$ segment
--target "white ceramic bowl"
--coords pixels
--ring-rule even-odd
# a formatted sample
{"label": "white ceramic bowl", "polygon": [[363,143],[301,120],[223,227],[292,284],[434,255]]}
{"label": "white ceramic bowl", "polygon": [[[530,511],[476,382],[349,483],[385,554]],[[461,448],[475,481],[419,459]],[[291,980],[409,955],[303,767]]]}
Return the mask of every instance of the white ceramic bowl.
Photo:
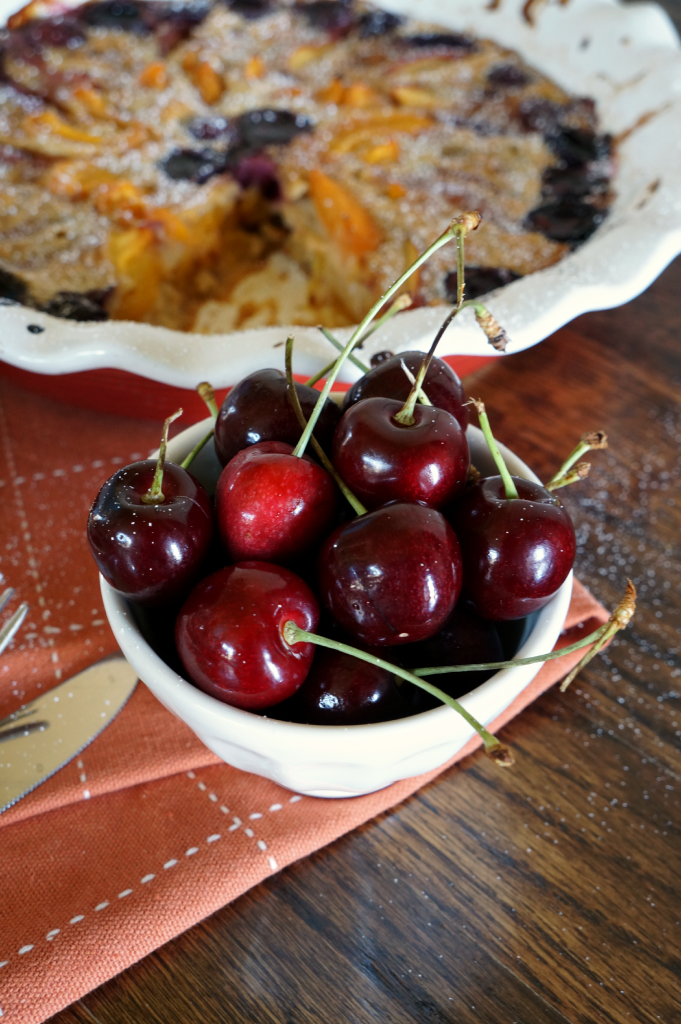
{"label": "white ceramic bowl", "polygon": [[[105,612],[121,649],[142,680],[171,712],[186,723],[215,754],[236,768],[264,776],[295,792],[316,797],[347,797],[376,791],[394,782],[439,767],[459,752],[474,732],[456,712],[445,705],[406,719],[377,724],[345,727],[292,724],[266,718],[224,704],[185,681],[158,656],[143,637],[130,604],[100,577]],[[542,666],[537,664],[502,670],[460,700],[466,709],[485,725],[489,725],[531,681]],[[535,623],[517,656],[525,658],[552,650],[561,630],[571,601],[572,573],[551,601],[538,613]],[[179,434],[168,446],[168,459],[181,461],[210,427],[209,419]],[[494,466],[479,428],[469,427],[468,435],[473,463],[484,473],[494,473]],[[193,471],[209,488],[220,472],[211,443],[195,461]],[[536,481],[536,475],[508,449],[500,447],[512,473]]]}
{"label": "white ceramic bowl", "polygon": [[[380,0],[382,6],[494,40],[513,49],[572,93],[596,98],[603,129],[619,137],[616,197],[608,217],[589,240],[557,265],[510,284],[493,297],[490,306],[511,337],[508,354],[536,344],[580,313],[624,304],[645,289],[681,249],[681,47],[670,17],[655,3],[622,3],[618,0],[570,0],[570,4],[535,4],[535,23],[530,25],[523,15],[524,0],[503,0],[494,10],[488,0]],[[52,375],[114,366],[168,385],[191,389],[207,378],[217,387],[228,387],[262,365],[283,366],[283,349],[279,346],[288,328],[264,328],[219,335],[192,335],[138,323],[117,322],[86,324],[65,321],[19,307],[0,308],[0,360],[33,372]],[[443,315],[442,308],[408,311],[374,336],[365,347],[367,358],[376,350],[426,349]],[[494,356],[468,309],[442,339],[439,355]],[[296,328],[295,371],[307,377],[328,363],[334,351],[315,328]],[[23,0],[0,0],[0,22],[21,5]],[[354,380],[359,372],[347,361],[341,380]],[[27,324],[43,325],[43,333],[28,333]],[[63,7],[74,6],[77,0],[60,0]],[[434,236],[444,225],[433,225]]]}

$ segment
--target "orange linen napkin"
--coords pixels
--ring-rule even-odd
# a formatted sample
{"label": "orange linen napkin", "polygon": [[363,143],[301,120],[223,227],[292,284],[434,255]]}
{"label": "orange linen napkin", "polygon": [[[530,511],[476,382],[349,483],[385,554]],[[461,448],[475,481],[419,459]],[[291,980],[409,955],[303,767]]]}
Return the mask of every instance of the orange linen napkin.
{"label": "orange linen napkin", "polygon": [[[287,864],[314,851],[410,795],[439,772],[406,780],[370,796],[337,800],[301,798],[268,781],[222,764],[184,725],[169,714],[142,684],[110,727],[66,767],[0,817],[0,1015],[10,1024],[38,1024]],[[0,381],[0,573],[31,608],[26,624],[0,660],[0,717],[116,649],[103,615],[96,573],[83,532],[88,506],[101,484],[117,466],[147,455],[159,440],[154,425],[67,408],[23,393]],[[605,622],[606,611],[576,582],[562,647]],[[569,670],[579,654],[548,664],[494,725],[496,730]],[[479,745],[476,737],[454,760],[464,757]]]}

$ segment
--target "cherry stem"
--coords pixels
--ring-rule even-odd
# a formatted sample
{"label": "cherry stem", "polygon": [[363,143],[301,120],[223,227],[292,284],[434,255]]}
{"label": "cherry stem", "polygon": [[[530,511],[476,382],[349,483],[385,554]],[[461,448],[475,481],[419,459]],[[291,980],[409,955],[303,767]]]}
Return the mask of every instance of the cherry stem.
{"label": "cherry stem", "polygon": [[450,312],[438,331],[430,348],[419,369],[411,390],[403,407],[393,418],[397,422],[405,426],[410,426],[414,424],[414,410],[416,402],[422,391],[422,386],[426,375],[438,344],[446,330],[459,311],[458,305]]}
{"label": "cherry stem", "polygon": [[405,426],[410,426],[414,424],[414,408],[436,349],[443,335],[451,323],[461,310],[463,303],[465,271],[465,251],[464,240],[469,230],[474,230],[478,227],[481,218],[479,214],[468,214],[456,225],[455,234],[457,249],[457,299],[455,307],[452,309],[439,329],[430,348],[421,365],[411,391],[402,409],[395,415],[394,420]]}
{"label": "cherry stem", "polygon": [[497,445],[491,430],[484,403],[479,400],[471,399],[471,403],[475,406],[478,413],[481,428],[504,485],[506,499],[510,500],[519,498],[516,486]]}
{"label": "cherry stem", "polygon": [[[372,334],[399,312],[409,307],[412,303],[411,297],[406,294],[397,297],[383,316],[379,317],[357,342],[355,347],[361,346],[368,338]],[[335,364],[335,359],[315,375],[305,382],[307,386],[312,386],[328,374]],[[319,329],[324,335],[336,348],[339,352],[343,351],[343,347],[330,330],[320,325]],[[372,369],[351,353],[347,358],[366,374]]]}
{"label": "cherry stem", "polygon": [[496,350],[504,353],[510,340],[505,330],[499,323],[490,311],[481,303],[477,302],[473,302],[474,313],[478,324],[485,334],[491,346]]}
{"label": "cherry stem", "polygon": [[214,429],[211,429],[197,444],[188,455],[180,464],[182,469],[187,470],[199,453],[211,439],[214,435]]}
{"label": "cherry stem", "polygon": [[369,337],[377,331],[398,313],[405,310],[411,306],[413,300],[409,294],[404,293],[395,298],[385,313],[376,319],[372,325],[367,329],[357,342],[355,347],[360,348]]}
{"label": "cherry stem", "polygon": [[563,487],[582,480],[589,475],[591,464],[587,462],[580,462],[570,470],[564,474],[558,479],[552,482],[550,488],[548,485],[546,489],[552,492]]}
{"label": "cherry stem", "polygon": [[[413,386],[416,382],[416,378],[404,361],[404,359],[400,359],[400,365],[407,378]],[[432,407],[432,404],[425,393],[422,388],[419,391],[419,403]]]}
{"label": "cherry stem", "polygon": [[617,631],[626,627],[633,616],[636,604],[636,591],[632,582],[628,579],[624,597],[607,622],[587,636],[570,645],[548,653],[527,658],[496,662],[462,665],[442,666],[414,669],[414,676],[437,675],[485,670],[497,670],[539,663],[561,658],[587,646],[591,648],[565,678],[561,685],[561,692],[565,691],[571,682],[582,669],[603,647],[614,635]]}
{"label": "cherry stem", "polygon": [[162,489],[162,483],[169,428],[171,423],[182,415],[183,411],[181,407],[164,421],[162,437],[157,464],[151,486],[147,492],[141,497],[141,501],[145,504],[161,504],[165,499]]}
{"label": "cherry stem", "polygon": [[497,662],[444,666],[437,666],[415,669],[414,674],[420,676],[426,676],[487,670],[496,670],[545,662],[563,657],[598,641],[609,628],[609,623],[606,623],[592,633],[571,645],[548,653],[521,659],[514,659]]}
{"label": "cherry stem", "polygon": [[[324,469],[331,475],[340,490],[357,515],[364,515],[368,511],[351,491],[329,459],[316,438],[312,435],[311,444]],[[292,335],[287,338],[285,352],[285,364],[288,396],[301,428],[305,428],[307,422],[298,397],[292,372],[292,356],[294,340]]]}
{"label": "cherry stem", "polygon": [[615,634],[618,631],[625,628],[631,620],[635,612],[637,595],[635,587],[632,581],[628,579],[624,597],[611,616],[601,637],[565,678],[561,684],[560,691],[564,692],[573,680],[589,662]]}
{"label": "cherry stem", "polygon": [[213,387],[209,382],[202,382],[197,387],[197,392],[199,396],[204,402],[213,418],[214,422],[217,420],[218,414],[218,408]]}
{"label": "cherry stem", "polygon": [[[582,479],[587,475],[588,471],[581,470],[577,467],[576,475],[568,473],[574,465],[583,455],[592,450],[604,449],[608,447],[607,436],[603,431],[597,431],[584,434],[575,448],[551,479],[545,486],[547,490],[552,491],[573,482],[578,479]],[[582,466],[590,465],[583,462]]]}
{"label": "cherry stem", "polygon": [[286,643],[292,645],[301,642],[306,642],[331,649],[357,658],[400,677],[431,694],[455,710],[480,736],[483,740],[485,751],[499,766],[508,767],[514,763],[513,755],[480,723],[455,699],[406,670],[373,655],[340,642],[323,637],[300,628],[290,619],[283,627],[283,636]]}
{"label": "cherry stem", "polygon": [[381,309],[396,293],[412,274],[438,250],[453,238],[461,218],[457,218],[403,273],[374,304],[357,327],[342,350],[322,389],[318,400],[306,427],[293,453],[299,455],[303,454],[318,418],[339,372],[344,362],[360,339],[377,316]]}
{"label": "cherry stem", "polygon": [[[339,352],[342,352],[344,347],[332,333],[329,329],[319,325],[319,329],[324,336]],[[351,353],[348,357],[350,361],[365,373],[369,372],[370,367],[356,356]],[[331,370],[337,360],[337,356],[330,368]]]}
{"label": "cherry stem", "polygon": [[[202,382],[197,387],[197,392],[206,405],[213,419],[214,425],[217,420],[218,414],[218,408],[213,387],[209,382]],[[183,469],[187,470],[198,454],[214,435],[214,427],[202,438],[180,465]]]}

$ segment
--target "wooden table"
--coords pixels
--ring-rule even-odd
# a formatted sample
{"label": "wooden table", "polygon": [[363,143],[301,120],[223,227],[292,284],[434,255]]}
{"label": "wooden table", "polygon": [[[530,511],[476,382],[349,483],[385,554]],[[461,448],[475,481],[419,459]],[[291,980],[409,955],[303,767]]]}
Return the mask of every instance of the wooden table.
{"label": "wooden table", "polygon": [[679,584],[681,393],[681,261],[677,261],[644,295],[624,308],[584,316],[539,346],[484,369],[467,381],[468,392],[486,400],[497,435],[547,479],[584,430],[604,428],[610,437],[609,451],[593,453],[591,478],[564,494],[578,532],[577,575],[612,609],[630,576],[639,590],[639,609],[633,626],[582,674],[564,696],[552,689],[501,734],[518,755],[514,769],[502,772],[478,753],[448,772],[403,805],[276,876],[54,1018],[56,1024],[254,1024],[433,1022],[505,1024],[681,1021],[679,962],[679,797],[681,594]]}

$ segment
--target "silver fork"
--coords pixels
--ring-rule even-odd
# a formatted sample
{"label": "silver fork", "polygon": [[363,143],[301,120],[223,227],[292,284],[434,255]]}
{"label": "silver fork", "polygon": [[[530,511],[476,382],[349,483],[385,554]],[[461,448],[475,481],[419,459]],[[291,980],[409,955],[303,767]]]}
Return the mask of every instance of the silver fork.
{"label": "silver fork", "polygon": [[[29,606],[27,602],[22,602],[15,612],[0,630],[0,654],[4,651],[22,624],[29,610]],[[0,613],[5,608],[14,595],[14,588],[8,587],[0,596]]]}

